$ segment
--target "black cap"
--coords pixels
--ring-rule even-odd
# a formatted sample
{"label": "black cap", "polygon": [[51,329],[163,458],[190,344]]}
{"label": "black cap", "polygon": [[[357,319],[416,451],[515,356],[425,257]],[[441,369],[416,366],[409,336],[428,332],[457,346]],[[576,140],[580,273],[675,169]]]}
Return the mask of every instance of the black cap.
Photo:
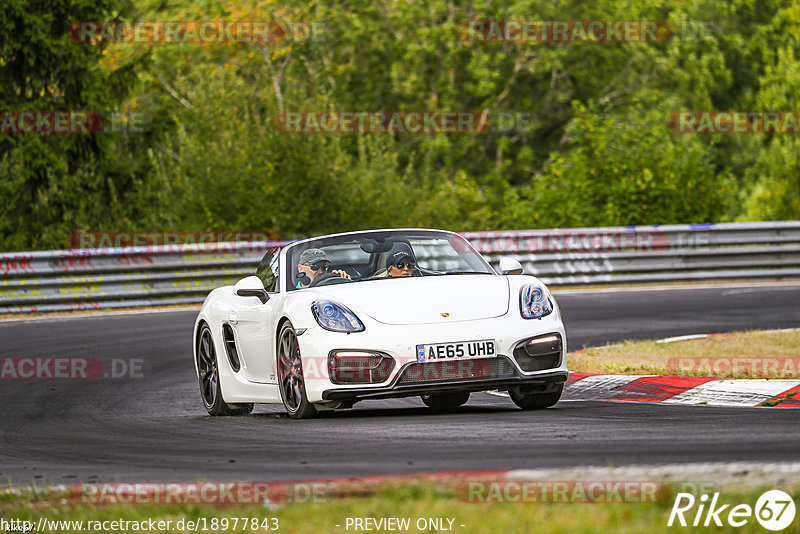
{"label": "black cap", "polygon": [[411,248],[408,244],[401,242],[397,242],[393,247],[386,260],[386,269],[399,263],[403,258],[407,257],[416,262]]}

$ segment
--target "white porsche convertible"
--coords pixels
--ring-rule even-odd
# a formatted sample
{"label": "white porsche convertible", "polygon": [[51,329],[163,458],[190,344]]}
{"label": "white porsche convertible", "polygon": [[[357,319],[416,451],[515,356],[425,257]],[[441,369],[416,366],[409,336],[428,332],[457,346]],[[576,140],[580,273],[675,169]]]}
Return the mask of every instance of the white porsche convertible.
{"label": "white porsche convertible", "polygon": [[194,360],[204,406],[211,415],[250,414],[255,403],[282,403],[291,418],[308,418],[320,412],[349,407],[362,400],[417,396],[432,409],[447,410],[466,404],[472,391],[506,390],[515,404],[524,409],[540,409],[554,405],[561,396],[567,376],[565,332],[559,308],[548,288],[534,276],[523,275],[519,262],[510,258],[501,259],[498,273],[461,235],[443,230],[401,229],[343,233],[294,242],[265,255],[254,275],[212,291],[205,300],[194,326]]}

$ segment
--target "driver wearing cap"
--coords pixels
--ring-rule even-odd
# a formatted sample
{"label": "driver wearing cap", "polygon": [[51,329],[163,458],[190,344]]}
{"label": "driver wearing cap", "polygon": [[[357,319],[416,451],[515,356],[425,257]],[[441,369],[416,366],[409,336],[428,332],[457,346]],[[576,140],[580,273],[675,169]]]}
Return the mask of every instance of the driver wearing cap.
{"label": "driver wearing cap", "polygon": [[[299,281],[297,283],[296,288],[306,288],[310,286],[318,276],[326,273],[331,263],[324,251],[317,248],[311,248],[302,252],[298,260],[297,268]],[[335,270],[330,273],[351,280],[351,276],[342,270]]]}

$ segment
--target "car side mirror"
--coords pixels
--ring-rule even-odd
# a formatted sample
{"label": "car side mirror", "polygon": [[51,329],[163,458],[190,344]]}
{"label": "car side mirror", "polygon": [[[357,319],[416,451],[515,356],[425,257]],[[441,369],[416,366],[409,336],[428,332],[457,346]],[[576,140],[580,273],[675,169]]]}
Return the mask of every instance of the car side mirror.
{"label": "car side mirror", "polygon": [[266,303],[269,299],[269,296],[262,283],[261,279],[257,276],[254,275],[243,278],[236,283],[234,287],[234,293],[239,296],[248,297],[253,296],[258,298],[262,303]]}
{"label": "car side mirror", "polygon": [[499,269],[503,275],[519,275],[523,273],[523,269],[519,261],[513,258],[509,257],[501,257],[499,264]]}

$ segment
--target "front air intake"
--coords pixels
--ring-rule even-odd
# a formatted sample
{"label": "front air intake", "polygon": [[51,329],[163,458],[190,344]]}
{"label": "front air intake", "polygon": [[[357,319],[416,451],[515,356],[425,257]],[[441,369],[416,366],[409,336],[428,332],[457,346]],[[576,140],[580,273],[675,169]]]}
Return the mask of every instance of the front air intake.
{"label": "front air intake", "polygon": [[331,382],[335,384],[371,384],[385,382],[393,370],[395,361],[391,356],[379,352],[356,350],[336,350],[329,353],[328,364]]}
{"label": "front air intake", "polygon": [[514,357],[517,362],[524,372],[540,371],[559,367],[561,363],[563,349],[561,336],[557,333],[553,333],[525,340],[517,344],[513,352]]}

